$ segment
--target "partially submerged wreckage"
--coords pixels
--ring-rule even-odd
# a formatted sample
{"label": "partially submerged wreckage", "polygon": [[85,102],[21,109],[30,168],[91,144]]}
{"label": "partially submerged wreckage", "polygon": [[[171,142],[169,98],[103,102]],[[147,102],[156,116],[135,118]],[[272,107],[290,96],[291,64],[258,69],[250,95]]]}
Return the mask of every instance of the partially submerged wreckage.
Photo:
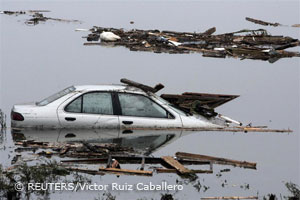
{"label": "partially submerged wreckage", "polygon": [[[203,33],[189,32],[162,31],[158,30],[142,30],[136,29],[125,31],[124,29],[110,28],[94,26],[92,29],[75,29],[78,31],[91,31],[85,38],[89,41],[83,44],[86,45],[98,45],[121,46],[128,48],[132,51],[148,51],[156,53],[167,53],[174,54],[191,53],[196,52],[201,53],[205,57],[215,57],[220,58],[231,57],[245,59],[266,60],[272,63],[281,58],[294,57],[300,57],[300,52],[295,52],[285,51],[287,48],[299,46],[300,44],[299,40],[290,37],[280,36],[271,36],[265,29],[250,30],[246,29],[234,32],[215,35],[212,34],[216,31],[215,27],[209,29]],[[103,37],[108,34],[111,37]],[[96,42],[101,39],[100,43]]]}
{"label": "partially submerged wreckage", "polygon": [[[160,173],[177,173],[180,175],[188,175],[202,173],[213,174],[213,164],[246,168],[256,170],[256,163],[253,162],[241,161],[204,155],[181,152],[176,152],[175,157],[171,156],[154,157],[136,153],[134,149],[130,147],[120,146],[114,143],[90,143],[83,141],[60,143],[53,143],[30,140],[15,140],[16,149],[15,150],[18,154],[13,158],[12,163],[13,164],[20,162],[27,162],[32,161],[42,156],[48,158],[54,157],[67,158],[74,158],[70,159],[60,160],[62,166],[69,170],[95,175],[103,175],[106,173],[134,175],[152,176],[153,172]],[[139,169],[125,169],[121,166],[124,164],[140,164]],[[189,169],[183,166],[186,165],[193,165],[208,166],[208,169]],[[35,153],[31,154],[32,158],[22,158],[20,153],[33,151]],[[100,169],[88,168],[87,165],[98,165],[101,164]],[[227,172],[231,169],[226,169],[221,172]],[[17,137],[18,132],[13,135]],[[85,168],[81,166],[85,164]]]}
{"label": "partially submerged wreckage", "polygon": [[179,129],[205,131],[228,131],[237,132],[241,131],[272,132],[290,132],[290,130],[274,130],[263,127],[242,126],[241,122],[232,119],[221,114],[216,113],[214,109],[223,104],[238,97],[237,95],[206,94],[204,93],[183,93],[182,95],[164,94],[159,97],[154,93],[165,87],[161,84],[152,87],[126,79],[120,80],[127,85],[103,85],[71,86],[39,102],[22,105],[14,105],[11,114],[11,126],[14,128],[35,128],[39,129],[58,128],[77,128],[100,129],[110,129],[135,130],[142,129],[159,130],[163,129],[174,130]]}

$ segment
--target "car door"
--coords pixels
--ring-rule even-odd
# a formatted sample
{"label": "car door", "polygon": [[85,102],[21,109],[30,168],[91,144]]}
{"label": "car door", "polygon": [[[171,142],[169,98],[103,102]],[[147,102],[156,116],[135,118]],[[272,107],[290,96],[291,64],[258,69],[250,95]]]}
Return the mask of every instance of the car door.
{"label": "car door", "polygon": [[91,92],[85,93],[75,98],[68,102],[64,103],[60,105],[57,111],[60,123],[63,128],[104,128],[102,129],[108,128],[119,129],[119,121],[118,116],[114,114],[114,112],[112,100],[112,96],[110,92],[102,92]]}
{"label": "car door", "polygon": [[156,102],[150,98],[146,96],[140,94],[126,93],[118,93],[118,98],[121,112],[119,118],[120,125],[121,129],[149,128],[159,129],[164,128],[175,128],[182,127],[181,119],[179,115],[175,113],[172,113]]}

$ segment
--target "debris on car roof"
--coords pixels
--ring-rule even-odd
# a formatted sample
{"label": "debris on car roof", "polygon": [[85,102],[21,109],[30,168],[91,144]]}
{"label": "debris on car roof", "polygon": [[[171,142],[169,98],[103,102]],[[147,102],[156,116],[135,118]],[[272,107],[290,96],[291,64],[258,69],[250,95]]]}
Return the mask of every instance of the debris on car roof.
{"label": "debris on car roof", "polygon": [[[220,58],[231,57],[243,59],[252,59],[269,61],[271,64],[281,58],[294,57],[300,57],[300,53],[287,51],[283,50],[291,47],[300,46],[300,40],[285,36],[273,36],[263,29],[252,30],[244,29],[239,31],[215,35],[213,35],[216,29],[215,27],[209,29],[203,33],[189,32],[164,31],[156,30],[146,30],[134,29],[126,31],[122,28],[119,29],[94,26],[92,29],[75,29],[79,31],[91,31],[85,38],[89,41],[83,44],[86,45],[96,45],[123,46],[130,49],[132,51],[148,51],[156,53],[162,53],[179,54],[196,52],[201,53],[205,57],[213,57]],[[120,39],[112,42],[104,41],[99,42],[101,33],[111,32],[121,38]]]}
{"label": "debris on car roof", "polygon": [[150,92],[155,93],[164,88],[164,87],[165,86],[160,83],[153,87],[142,84],[131,80],[125,79],[127,78],[123,78],[119,81],[130,86],[132,86],[138,88],[139,88],[145,92]]}
{"label": "debris on car roof", "polygon": [[238,95],[230,95],[216,94],[198,93],[186,92],[181,95],[173,94],[162,94],[161,97],[179,108],[188,112],[199,114],[208,117],[213,117],[217,115],[217,114],[214,110],[215,108],[236,98],[240,96]]}

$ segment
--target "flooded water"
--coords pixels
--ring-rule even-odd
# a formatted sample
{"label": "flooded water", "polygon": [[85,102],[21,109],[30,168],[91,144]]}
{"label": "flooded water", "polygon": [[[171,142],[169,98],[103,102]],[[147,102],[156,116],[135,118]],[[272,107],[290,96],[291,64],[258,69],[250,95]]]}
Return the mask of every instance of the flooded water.
{"label": "flooded water", "polygon": [[[266,125],[270,128],[290,128],[294,133],[236,133],[224,132],[164,133],[160,136],[144,139],[139,135],[134,139],[122,139],[123,144],[136,144],[145,145],[149,141],[154,142],[151,155],[156,156],[174,155],[179,151],[257,162],[257,170],[220,166],[214,166],[214,174],[198,174],[202,188],[199,192],[194,186],[196,182],[183,184],[184,190],[170,193],[177,199],[197,199],[210,196],[262,196],[272,193],[285,196],[289,194],[283,183],[290,182],[300,184],[299,114],[300,110],[299,103],[299,68],[300,58],[282,59],[272,64],[262,61],[213,58],[206,58],[196,53],[183,55],[157,54],[146,52],[132,52],[122,47],[108,48],[97,46],[83,46],[85,33],[73,31],[77,28],[89,28],[95,25],[106,27],[149,29],[201,32],[215,26],[217,30],[216,34],[244,29],[264,28],[273,35],[284,35],[299,38],[299,28],[283,27],[263,27],[246,21],[245,16],[288,25],[300,24],[299,1],[242,1],[210,1],[166,2],[111,1],[81,3],[77,1],[49,2],[27,1],[1,1],[0,10],[17,10],[46,9],[52,12],[44,14],[51,17],[82,20],[83,24],[73,23],[48,22],[33,26],[23,24],[27,16],[0,16],[1,28],[0,108],[8,115],[14,104],[40,100],[70,85],[119,83],[120,78],[127,78],[150,85],[154,85],[160,82],[164,84],[163,93],[181,93],[186,91],[210,93],[239,94],[239,98],[216,109],[216,111],[241,121],[245,124],[252,122],[253,125]],[[157,174],[151,177],[105,175],[92,177],[93,182],[109,184],[115,182],[122,184],[152,183],[161,184],[164,180],[171,184],[186,180],[175,174]],[[8,167],[14,154],[14,145],[9,128],[5,134],[0,135],[0,161],[3,166]],[[112,191],[117,199],[160,198],[162,191]],[[57,192],[50,195],[51,199],[83,199],[102,198],[102,192]],[[44,133],[27,133],[31,137],[37,137],[43,140],[60,139],[61,133]],[[231,172],[223,173],[221,177],[216,176],[220,170],[226,168],[230,168]],[[107,141],[120,137],[118,133],[112,133]],[[102,140],[107,134],[97,134],[93,136]],[[175,135],[170,140],[165,134]],[[299,46],[291,50],[300,51]],[[85,137],[84,132],[77,137]],[[204,186],[210,187],[204,192]]]}

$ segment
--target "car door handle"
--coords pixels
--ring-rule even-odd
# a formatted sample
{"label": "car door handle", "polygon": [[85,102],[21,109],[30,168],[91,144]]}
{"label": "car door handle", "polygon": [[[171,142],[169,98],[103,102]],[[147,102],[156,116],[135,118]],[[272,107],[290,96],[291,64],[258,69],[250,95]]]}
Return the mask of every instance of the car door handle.
{"label": "car door handle", "polygon": [[65,117],[65,120],[68,121],[75,121],[77,119],[73,117]]}
{"label": "car door handle", "polygon": [[134,132],[131,130],[123,130],[122,134],[132,134]]}
{"label": "car door handle", "polygon": [[133,124],[133,121],[122,121],[122,123],[126,125],[130,125]]}

